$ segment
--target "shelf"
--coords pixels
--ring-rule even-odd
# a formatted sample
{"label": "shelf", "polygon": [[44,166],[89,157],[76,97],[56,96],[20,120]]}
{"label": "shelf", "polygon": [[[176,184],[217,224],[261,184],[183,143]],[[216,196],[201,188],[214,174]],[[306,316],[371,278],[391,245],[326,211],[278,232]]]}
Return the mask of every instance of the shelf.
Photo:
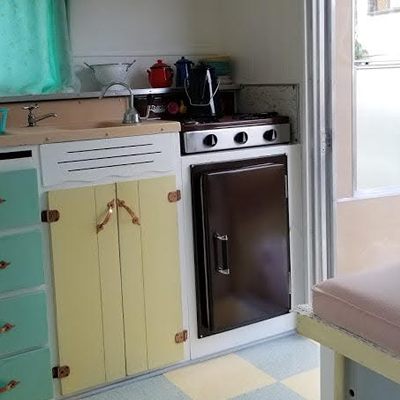
{"label": "shelf", "polygon": [[[0,97],[0,103],[32,102],[39,101],[65,100],[74,99],[82,99],[99,98],[102,92],[84,92],[80,93],[65,93],[45,94],[33,95],[11,96]],[[149,94],[160,95],[174,93],[182,93],[184,89],[182,88],[144,88],[140,89],[132,89],[134,96],[145,96]],[[105,97],[114,97],[129,96],[129,92],[127,90],[123,91],[115,91],[109,90]],[[233,84],[229,85],[221,85],[220,90],[223,91],[233,91],[240,90],[241,86],[240,84]]]}

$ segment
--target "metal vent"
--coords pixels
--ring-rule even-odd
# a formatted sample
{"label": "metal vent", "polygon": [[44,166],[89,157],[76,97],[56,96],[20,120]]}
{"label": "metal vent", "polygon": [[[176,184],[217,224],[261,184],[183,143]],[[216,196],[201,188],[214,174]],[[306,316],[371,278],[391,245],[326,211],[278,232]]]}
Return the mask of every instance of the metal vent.
{"label": "metal vent", "polygon": [[160,135],[156,137],[152,135],[115,139],[75,142],[56,144],[42,145],[40,150],[43,170],[43,183],[45,187],[56,185],[64,182],[81,181],[90,182],[111,176],[132,176],[149,171],[165,172],[171,169],[172,143],[170,135]]}

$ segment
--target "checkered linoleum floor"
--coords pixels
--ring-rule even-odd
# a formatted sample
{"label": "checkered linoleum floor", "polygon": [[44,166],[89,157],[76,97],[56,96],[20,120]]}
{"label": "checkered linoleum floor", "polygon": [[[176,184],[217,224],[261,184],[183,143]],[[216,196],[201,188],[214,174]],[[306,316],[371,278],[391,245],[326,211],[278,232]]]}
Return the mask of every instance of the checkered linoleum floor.
{"label": "checkered linoleum floor", "polygon": [[90,400],[217,400],[319,400],[319,348],[317,344],[304,338],[294,335],[252,347],[224,356],[169,372],[163,375],[126,385],[88,398]]}

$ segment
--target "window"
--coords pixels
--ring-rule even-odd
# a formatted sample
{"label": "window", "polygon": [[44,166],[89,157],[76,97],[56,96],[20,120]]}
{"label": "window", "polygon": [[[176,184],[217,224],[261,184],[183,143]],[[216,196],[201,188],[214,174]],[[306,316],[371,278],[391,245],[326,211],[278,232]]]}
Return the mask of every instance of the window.
{"label": "window", "polygon": [[[400,35],[400,13],[384,7],[400,6],[400,1],[388,0],[356,0],[355,41],[355,105],[354,109],[355,125],[356,177],[356,190],[358,194],[367,195],[373,192],[384,191],[388,192],[400,190],[400,159],[399,155],[400,141],[400,117],[398,97],[400,90],[400,47],[397,42]],[[369,13],[371,3],[380,8],[373,14]],[[395,11],[400,11],[399,7]]]}
{"label": "window", "polygon": [[378,15],[384,13],[398,11],[400,11],[400,0],[368,0],[368,11],[370,15]]}

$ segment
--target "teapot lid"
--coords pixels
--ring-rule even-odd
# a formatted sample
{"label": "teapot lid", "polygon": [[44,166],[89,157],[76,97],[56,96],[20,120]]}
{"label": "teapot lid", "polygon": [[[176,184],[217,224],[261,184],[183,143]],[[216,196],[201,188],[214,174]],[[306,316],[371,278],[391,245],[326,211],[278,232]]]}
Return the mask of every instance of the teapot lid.
{"label": "teapot lid", "polygon": [[176,64],[194,64],[193,62],[187,59],[183,56],[182,55],[181,59],[176,62]]}
{"label": "teapot lid", "polygon": [[157,60],[157,64],[156,62],[151,68],[152,69],[167,68],[170,68],[170,66],[162,62],[164,61],[161,60]]}

